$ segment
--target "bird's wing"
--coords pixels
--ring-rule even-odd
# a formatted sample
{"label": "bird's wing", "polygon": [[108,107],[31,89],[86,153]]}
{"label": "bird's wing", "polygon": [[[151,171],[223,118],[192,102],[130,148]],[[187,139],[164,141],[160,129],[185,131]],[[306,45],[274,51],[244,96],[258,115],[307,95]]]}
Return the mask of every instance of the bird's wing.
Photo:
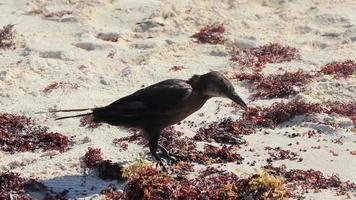
{"label": "bird's wing", "polygon": [[183,100],[190,96],[192,89],[191,85],[182,80],[173,79],[169,80],[166,80],[142,89],[130,95],[120,99],[105,107],[105,115],[118,116],[125,116],[129,117],[162,114],[166,114],[174,111],[175,106],[179,105]]}

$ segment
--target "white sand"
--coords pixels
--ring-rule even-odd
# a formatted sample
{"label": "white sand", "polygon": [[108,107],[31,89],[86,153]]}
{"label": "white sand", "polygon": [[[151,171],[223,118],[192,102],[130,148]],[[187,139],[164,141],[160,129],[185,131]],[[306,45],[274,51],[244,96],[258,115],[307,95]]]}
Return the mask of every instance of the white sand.
{"label": "white sand", "polygon": [[[106,158],[115,161],[130,162],[140,158],[149,150],[130,143],[128,151],[121,151],[111,143],[113,139],[128,135],[128,130],[105,125],[93,131],[79,126],[79,119],[57,121],[53,120],[56,115],[35,115],[36,111],[45,111],[50,108],[82,108],[106,105],[119,98],[135,91],[143,85],[147,85],[169,78],[185,78],[213,70],[217,70],[232,73],[236,64],[228,61],[228,46],[234,42],[238,42],[248,46],[255,46],[273,42],[289,45],[298,48],[301,53],[301,59],[287,63],[269,64],[264,70],[265,75],[273,73],[280,67],[288,71],[295,71],[300,68],[306,71],[317,70],[326,63],[356,58],[356,0],[300,0],[296,1],[274,0],[201,1],[197,0],[167,1],[149,0],[0,0],[0,27],[9,24],[15,24],[18,46],[16,50],[0,50],[0,98],[1,112],[24,114],[32,117],[39,123],[72,137],[74,142],[70,150],[62,154],[43,152],[8,154],[0,151],[0,169],[20,172],[23,176],[37,178],[58,191],[71,188],[68,197],[87,199],[95,195],[100,200],[100,191],[111,183],[98,179],[95,175],[83,178],[80,160],[88,147],[100,147]],[[251,172],[266,164],[265,160],[268,156],[264,149],[265,146],[275,147],[279,146],[298,152],[300,148],[306,148],[308,152],[299,152],[304,162],[280,161],[273,165],[286,164],[288,168],[313,169],[319,170],[328,175],[336,173],[344,180],[356,181],[356,158],[346,149],[355,150],[356,135],[350,130],[354,126],[349,119],[336,116],[318,115],[321,119],[326,118],[344,125],[337,129],[312,123],[293,121],[297,132],[303,133],[311,128],[318,128],[324,130],[323,141],[299,137],[292,139],[287,137],[282,133],[293,130],[282,125],[274,130],[264,129],[259,133],[244,137],[256,151],[252,153],[241,149],[241,155],[246,158],[243,165],[228,166],[230,170]],[[297,96],[311,102],[340,101],[350,102],[356,99],[356,76],[343,80],[336,80],[328,76],[324,76],[310,84],[307,91]],[[227,45],[204,45],[193,43],[190,36],[207,24],[223,23],[226,28]],[[217,100],[230,104],[230,100],[216,99],[210,101],[197,113],[191,116],[187,120],[212,122],[218,118],[231,115],[229,108],[224,108],[216,115]],[[56,90],[48,94],[43,93],[43,89],[54,81],[60,81],[78,84],[78,89],[65,88]],[[26,13],[38,9],[54,12],[66,10],[74,13],[61,17],[44,18],[39,15],[27,15]],[[308,199],[343,199],[328,190],[318,194],[307,194]],[[118,35],[118,42],[109,42],[96,38],[98,33],[113,33]],[[246,101],[250,94],[248,89],[242,84],[235,81],[235,87]],[[177,72],[168,71],[174,65],[181,65],[187,68]],[[330,139],[342,137],[343,145],[333,144]],[[176,126],[188,134],[194,134],[194,129]],[[253,168],[245,164],[251,160],[256,160],[258,164]],[[254,101],[250,105],[264,105],[264,101]],[[340,156],[331,156],[330,150],[337,152]],[[323,148],[314,150],[309,147],[318,145]],[[93,186],[97,187],[94,191],[87,190]],[[205,113],[204,117],[197,116],[201,112]],[[269,131],[270,135],[264,135],[263,131]],[[107,56],[114,53],[112,58]],[[255,154],[261,155],[256,159]]]}

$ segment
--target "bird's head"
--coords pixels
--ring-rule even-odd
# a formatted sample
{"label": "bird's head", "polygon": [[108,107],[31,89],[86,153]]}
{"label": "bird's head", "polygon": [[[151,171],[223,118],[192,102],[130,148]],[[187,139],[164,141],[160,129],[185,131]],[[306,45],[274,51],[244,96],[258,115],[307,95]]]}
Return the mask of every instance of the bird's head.
{"label": "bird's head", "polygon": [[244,102],[236,92],[233,86],[229,80],[223,75],[218,72],[214,71],[201,75],[194,75],[189,81],[195,86],[193,86],[197,91],[199,93],[202,95],[209,97],[223,97],[228,98],[235,102],[237,104],[244,109],[248,108],[247,107],[246,103]]}

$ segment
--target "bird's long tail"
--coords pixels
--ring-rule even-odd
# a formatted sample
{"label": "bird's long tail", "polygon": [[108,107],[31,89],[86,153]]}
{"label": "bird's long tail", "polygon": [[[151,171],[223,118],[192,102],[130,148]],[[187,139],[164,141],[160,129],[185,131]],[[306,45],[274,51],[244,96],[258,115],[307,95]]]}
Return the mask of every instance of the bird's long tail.
{"label": "bird's long tail", "polygon": [[[66,112],[76,112],[83,111],[92,110],[95,108],[87,108],[83,109],[69,109],[55,110],[51,110],[44,112],[38,112],[35,114],[45,113],[49,113]],[[67,116],[57,118],[54,120],[59,120],[63,119],[79,117],[84,116],[91,115],[94,113],[92,112],[88,113],[80,114],[77,115]]]}
{"label": "bird's long tail", "polygon": [[86,108],[84,109],[69,109],[55,110],[51,110],[42,112],[38,112],[35,114],[50,113],[65,112],[76,112],[81,111],[92,110],[95,108]]}
{"label": "bird's long tail", "polygon": [[91,115],[94,113],[92,112],[90,113],[81,114],[77,115],[67,116],[57,118],[54,120],[60,120],[70,118],[80,117],[84,116]]}

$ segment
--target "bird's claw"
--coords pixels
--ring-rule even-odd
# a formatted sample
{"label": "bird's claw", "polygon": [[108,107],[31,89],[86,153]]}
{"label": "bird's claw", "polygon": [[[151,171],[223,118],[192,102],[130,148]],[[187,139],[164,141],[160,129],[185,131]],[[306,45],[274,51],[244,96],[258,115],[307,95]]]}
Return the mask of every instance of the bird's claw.
{"label": "bird's claw", "polygon": [[164,159],[164,161],[168,164],[170,164],[178,162],[180,160],[176,157],[171,155],[163,154],[159,156],[163,159]]}
{"label": "bird's claw", "polygon": [[163,160],[159,160],[158,162],[157,160],[156,166],[157,168],[157,164],[158,166],[159,164],[164,172],[168,172],[168,171],[166,167],[162,161]]}
{"label": "bird's claw", "polygon": [[166,154],[162,153],[161,155],[164,159],[165,157],[165,160],[169,160],[171,164],[172,163],[176,163],[176,162],[189,160],[189,157],[180,155],[178,154],[167,152]]}

